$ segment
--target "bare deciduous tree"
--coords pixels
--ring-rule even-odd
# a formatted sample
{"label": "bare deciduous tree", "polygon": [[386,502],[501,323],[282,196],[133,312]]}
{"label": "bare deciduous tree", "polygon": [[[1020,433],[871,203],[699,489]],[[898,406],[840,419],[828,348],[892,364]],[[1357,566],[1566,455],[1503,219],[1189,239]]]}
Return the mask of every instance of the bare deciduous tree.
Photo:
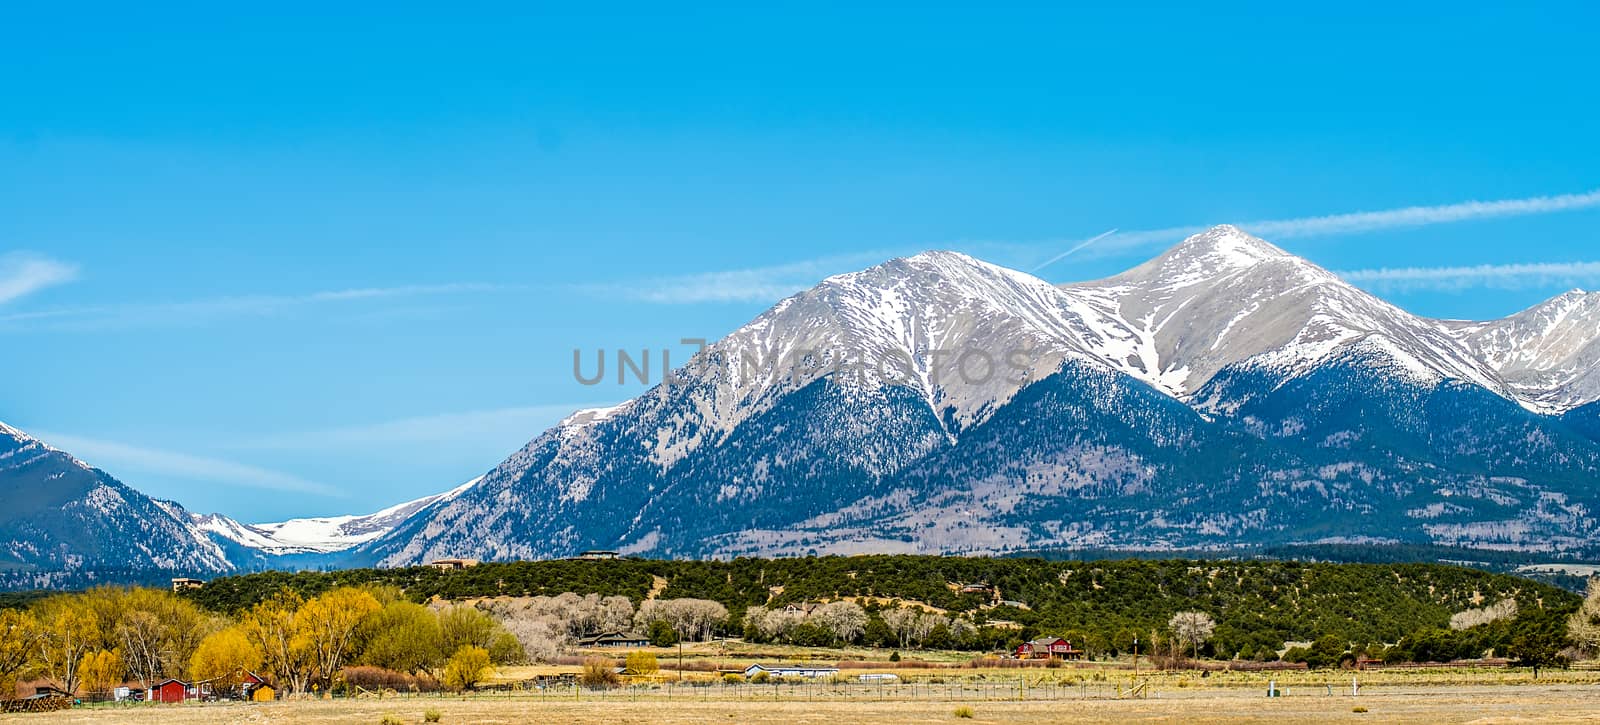
{"label": "bare deciduous tree", "polygon": [[717,602],[709,600],[682,598],[647,600],[641,604],[634,618],[635,626],[641,631],[648,631],[651,624],[656,621],[663,621],[673,628],[680,638],[696,641],[706,641],[718,625],[726,621],[728,613],[725,607]]}
{"label": "bare deciduous tree", "polygon": [[809,619],[827,631],[842,643],[852,642],[864,632],[868,619],[867,614],[861,606],[851,601],[835,601],[818,606],[810,615]]}
{"label": "bare deciduous tree", "polygon": [[1454,630],[1462,630],[1504,619],[1510,619],[1516,616],[1518,609],[1516,600],[1507,598],[1485,607],[1469,609],[1453,614],[1449,623],[1450,628]]}
{"label": "bare deciduous tree", "polygon": [[1585,599],[1578,610],[1572,614],[1568,621],[1568,636],[1590,655],[1600,652],[1600,577],[1594,577],[1589,580]]}
{"label": "bare deciduous tree", "polygon": [[1194,656],[1198,657],[1198,647],[1212,636],[1216,626],[1215,622],[1207,613],[1192,611],[1176,613],[1169,622],[1169,626],[1176,640],[1190,645],[1193,651]]}

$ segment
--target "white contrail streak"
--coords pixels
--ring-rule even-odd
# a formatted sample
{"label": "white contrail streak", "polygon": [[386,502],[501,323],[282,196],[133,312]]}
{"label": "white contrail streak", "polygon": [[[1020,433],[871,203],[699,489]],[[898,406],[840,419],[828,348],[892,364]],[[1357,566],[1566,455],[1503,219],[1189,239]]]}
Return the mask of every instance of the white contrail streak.
{"label": "white contrail streak", "polygon": [[[1358,212],[1285,219],[1270,219],[1235,224],[1250,234],[1274,241],[1280,240],[1423,226],[1474,220],[1543,214],[1600,207],[1600,189],[1580,193],[1487,201],[1469,201],[1433,206],[1415,206],[1376,211]],[[1206,230],[1206,225],[1122,232],[1112,235],[1097,247],[1102,255],[1157,245],[1171,245],[1188,236]]]}
{"label": "white contrail streak", "polygon": [[1117,229],[1114,228],[1081,242],[1061,253],[1034,267],[1031,272],[1036,272],[1069,256],[1091,245],[1117,233]]}

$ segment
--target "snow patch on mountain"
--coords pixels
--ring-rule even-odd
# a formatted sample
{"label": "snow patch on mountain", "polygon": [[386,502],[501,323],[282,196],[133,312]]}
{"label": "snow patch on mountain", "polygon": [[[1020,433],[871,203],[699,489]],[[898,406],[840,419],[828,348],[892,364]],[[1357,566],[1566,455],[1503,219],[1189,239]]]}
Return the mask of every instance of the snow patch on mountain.
{"label": "snow patch on mountain", "polygon": [[220,514],[203,515],[191,514],[194,526],[251,549],[274,555],[339,552],[381,537],[408,518],[435,505],[452,500],[482,480],[481,476],[448,491],[395,505],[371,514],[300,518],[268,523],[243,524]]}
{"label": "snow patch on mountain", "polygon": [[1503,319],[1486,322],[1444,322],[1457,338],[1501,375],[1530,409],[1547,414],[1561,413],[1600,399],[1600,292],[1573,290]]}
{"label": "snow patch on mountain", "polygon": [[1104,280],[1061,286],[1061,291],[1122,321],[1140,342],[1141,378],[1174,396],[1187,399],[1224,368],[1233,365],[1277,369],[1285,379],[1317,368],[1340,349],[1357,344],[1390,353],[1400,369],[1419,379],[1469,381],[1511,398],[1511,391],[1491,366],[1476,358],[1442,323],[1413,315],[1347,283],[1334,274],[1230,225],[1222,225],[1191,237],[1160,256],[1129,271]]}

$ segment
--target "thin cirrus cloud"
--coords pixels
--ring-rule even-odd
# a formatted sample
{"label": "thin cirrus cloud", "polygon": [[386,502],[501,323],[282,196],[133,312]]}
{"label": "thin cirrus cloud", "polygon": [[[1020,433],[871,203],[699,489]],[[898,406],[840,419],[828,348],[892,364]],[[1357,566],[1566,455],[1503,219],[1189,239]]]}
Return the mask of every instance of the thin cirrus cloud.
{"label": "thin cirrus cloud", "polygon": [[[777,265],[647,279],[627,284],[587,285],[588,291],[640,301],[666,304],[770,302],[808,288],[825,276],[854,270],[906,251],[840,255]],[[1399,208],[1282,219],[1270,219],[1236,224],[1247,232],[1272,240],[1305,238],[1579,210],[1600,207],[1600,189],[1580,193]],[[1067,247],[1031,267],[1033,273],[1078,253],[1094,257],[1110,257],[1174,243],[1208,228],[1204,225],[1139,230],[1113,230],[1091,237],[1068,242],[1032,243],[984,242],[979,245],[1009,250],[1014,255],[1036,257],[1047,247]],[[1454,273],[1455,284],[1519,281],[1528,285],[1539,279],[1537,272],[1514,269],[1498,272]],[[1579,267],[1566,273],[1585,274]],[[1542,279],[1559,278],[1559,272]],[[1530,265],[1505,265],[1521,269]]]}
{"label": "thin cirrus cloud", "polygon": [[[1485,201],[1468,201],[1432,206],[1414,206],[1375,211],[1355,212],[1286,219],[1275,219],[1238,223],[1237,226],[1254,235],[1271,240],[1306,238],[1489,219],[1573,211],[1600,207],[1600,189],[1579,193]],[[1161,245],[1172,244],[1188,236],[1205,230],[1206,226],[1186,226],[1158,229],[1115,232],[1072,243],[1073,247],[1038,266],[1043,267],[1080,251],[1089,250],[1087,255],[1103,257]]]}
{"label": "thin cirrus cloud", "polygon": [[78,266],[31,253],[13,252],[0,255],[0,304],[5,304],[47,288],[73,281],[79,276]]}
{"label": "thin cirrus cloud", "polygon": [[42,326],[69,329],[95,329],[103,327],[172,324],[195,324],[244,317],[265,317],[323,305],[349,304],[373,300],[499,292],[518,288],[514,286],[477,283],[454,283],[449,284],[354,288],[322,291],[293,295],[250,295],[218,297],[174,302],[101,305],[0,314],[0,324]]}
{"label": "thin cirrus cloud", "polygon": [[581,408],[596,406],[573,404],[548,404],[409,417],[375,423],[269,435],[255,437],[234,447],[245,449],[297,450],[346,449],[352,447],[370,448],[396,445],[485,444],[497,450],[506,446],[520,446],[543,431]]}
{"label": "thin cirrus cloud", "polygon": [[769,266],[653,278],[630,283],[584,285],[580,288],[593,294],[663,304],[770,302],[809,288],[825,277],[857,269],[863,265],[876,263],[895,255],[890,252],[862,252]]}
{"label": "thin cirrus cloud", "polygon": [[1600,262],[1571,262],[1567,263],[1534,263],[1462,266],[1382,268],[1352,270],[1337,272],[1344,279],[1365,287],[1396,291],[1425,290],[1453,291],[1474,288],[1519,289],[1565,285],[1592,285],[1600,282]]}
{"label": "thin cirrus cloud", "polygon": [[59,449],[69,451],[75,456],[98,467],[109,468],[122,472],[161,476],[215,485],[226,484],[259,489],[345,498],[345,493],[326,485],[289,474],[231,461],[62,433],[38,432],[36,437]]}

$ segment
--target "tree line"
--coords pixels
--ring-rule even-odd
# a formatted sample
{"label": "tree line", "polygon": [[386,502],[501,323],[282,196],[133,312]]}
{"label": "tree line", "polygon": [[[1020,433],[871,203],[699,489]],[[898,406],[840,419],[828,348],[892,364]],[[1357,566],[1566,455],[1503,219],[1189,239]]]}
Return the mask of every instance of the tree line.
{"label": "tree line", "polygon": [[[1196,561],[1059,562],[888,556],[716,562],[612,561],[485,564],[454,573],[425,568],[231,576],[189,591],[105,587],[35,599],[0,612],[0,694],[20,678],[43,678],[68,692],[93,693],[127,680],[146,688],[168,677],[227,686],[244,671],[264,674],[286,693],[319,692],[353,686],[472,688],[493,665],[553,660],[588,636],[612,631],[641,633],[658,646],[724,636],[810,646],[858,645],[903,650],[922,648],[994,652],[1040,635],[1063,636],[1091,657],[1118,656],[1140,640],[1143,652],[1165,651],[1219,659],[1288,659],[1322,667],[1361,658],[1421,661],[1476,657],[1491,652],[1538,665],[1591,654],[1600,646],[1600,590],[1591,585],[1588,599],[1522,578],[1438,565],[1355,565]],[[375,679],[352,678],[355,668]]]}
{"label": "tree line", "polygon": [[[1216,618],[1219,637],[1230,651],[1307,640],[1331,634],[1352,641],[1393,641],[1422,629],[1447,627],[1451,616],[1489,600],[1514,599],[1525,609],[1574,607],[1580,595],[1519,577],[1439,564],[1333,564],[1268,561],[1122,560],[1116,561],[1046,561],[1038,559],[883,555],[879,556],[701,561],[622,560],[489,563],[453,572],[424,567],[292,573],[270,572],[217,579],[184,596],[209,611],[234,612],[285,588],[311,595],[338,586],[382,584],[398,587],[413,601],[501,596],[552,597],[568,592],[645,600],[658,578],[668,582],[659,599],[694,598],[718,602],[741,619],[745,609],[859,597],[916,602],[950,613],[977,613],[1043,630],[1092,630],[1108,636],[1120,630],[1143,631],[1162,627],[1178,611],[1206,611]],[[961,591],[959,584],[990,584],[999,595]]]}

